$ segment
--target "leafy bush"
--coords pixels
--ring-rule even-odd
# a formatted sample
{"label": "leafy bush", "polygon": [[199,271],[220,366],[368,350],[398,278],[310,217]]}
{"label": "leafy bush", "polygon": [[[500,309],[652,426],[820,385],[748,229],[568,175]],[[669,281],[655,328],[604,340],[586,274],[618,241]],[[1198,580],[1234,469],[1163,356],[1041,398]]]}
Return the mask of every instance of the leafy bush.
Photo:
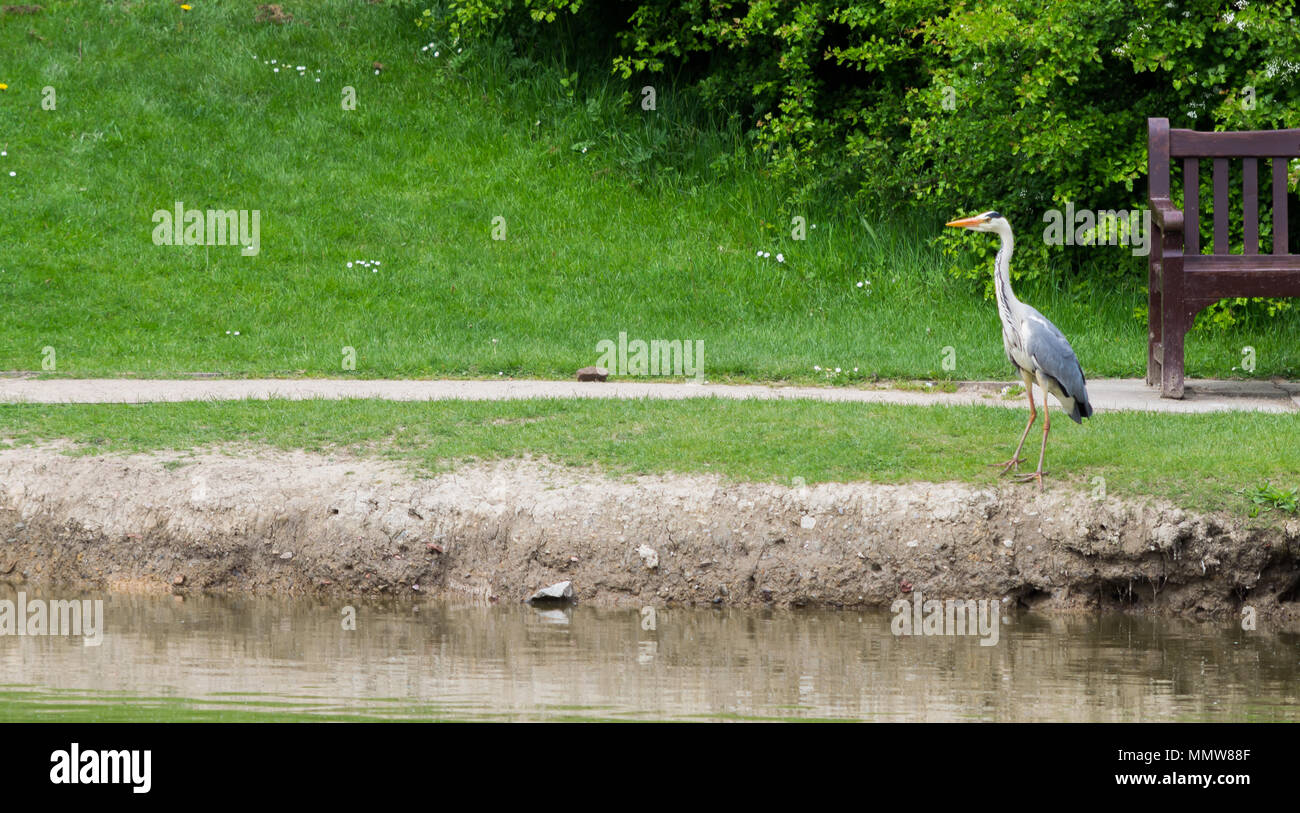
{"label": "leafy bush", "polygon": [[[612,70],[637,86],[665,73],[694,90],[707,108],[742,115],[752,141],[795,206],[844,200],[876,216],[906,205],[953,216],[998,208],[1019,228],[1017,275],[1038,277],[1050,266],[1090,270],[1075,281],[1144,280],[1146,262],[1126,248],[1051,247],[1037,236],[1050,209],[1128,210],[1145,205],[1146,118],[1165,115],[1174,126],[1201,129],[1264,129],[1300,126],[1300,29],[1291,0],[1005,0],[982,3],[941,0],[806,0],[802,2],[704,0],[586,3],[581,0],[449,0],[445,24],[458,36],[473,37],[504,30],[524,39],[557,24],[587,35],[585,50],[598,49]],[[988,283],[987,262],[995,243],[944,234],[955,274]],[[1261,204],[1262,235],[1267,237],[1269,214]]]}

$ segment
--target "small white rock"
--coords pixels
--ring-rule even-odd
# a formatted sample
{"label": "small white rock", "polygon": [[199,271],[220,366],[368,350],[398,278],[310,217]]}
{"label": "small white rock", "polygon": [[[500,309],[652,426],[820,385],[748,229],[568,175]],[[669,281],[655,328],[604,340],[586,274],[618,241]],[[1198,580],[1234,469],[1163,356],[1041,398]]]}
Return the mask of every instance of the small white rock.
{"label": "small white rock", "polygon": [[659,566],[658,552],[647,545],[643,544],[637,548],[637,553],[644,565],[648,569],[655,569]]}

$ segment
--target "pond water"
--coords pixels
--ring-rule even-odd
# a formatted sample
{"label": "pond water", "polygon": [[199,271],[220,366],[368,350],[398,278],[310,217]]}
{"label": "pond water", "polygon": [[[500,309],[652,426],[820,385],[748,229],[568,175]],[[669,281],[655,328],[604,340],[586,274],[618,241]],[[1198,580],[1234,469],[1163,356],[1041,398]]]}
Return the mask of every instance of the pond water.
{"label": "pond water", "polygon": [[[0,635],[0,720],[262,720],[295,719],[526,720],[708,720],[771,719],[1077,721],[1203,720],[1300,720],[1300,634],[1244,632],[1235,626],[1115,616],[1048,616],[1023,612],[1004,619],[996,645],[981,646],[978,637],[894,636],[889,612],[703,609],[617,610],[582,606],[559,610],[435,601],[415,603],[49,593],[32,588],[25,598],[103,598],[103,638],[100,646],[85,646],[81,637]],[[17,601],[17,590],[0,585],[0,600]],[[355,629],[346,629],[347,605],[355,609]]]}

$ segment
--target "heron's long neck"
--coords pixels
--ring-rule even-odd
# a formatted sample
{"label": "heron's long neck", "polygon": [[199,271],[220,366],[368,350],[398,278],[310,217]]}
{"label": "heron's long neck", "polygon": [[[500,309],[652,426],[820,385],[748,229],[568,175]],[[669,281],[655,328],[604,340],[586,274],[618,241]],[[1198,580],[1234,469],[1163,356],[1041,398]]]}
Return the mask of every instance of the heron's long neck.
{"label": "heron's long neck", "polygon": [[1012,304],[1020,304],[1012,289],[1009,273],[1010,260],[1014,247],[1014,240],[1010,229],[999,231],[1001,243],[995,259],[995,291],[1000,314],[1005,322],[1012,321]]}

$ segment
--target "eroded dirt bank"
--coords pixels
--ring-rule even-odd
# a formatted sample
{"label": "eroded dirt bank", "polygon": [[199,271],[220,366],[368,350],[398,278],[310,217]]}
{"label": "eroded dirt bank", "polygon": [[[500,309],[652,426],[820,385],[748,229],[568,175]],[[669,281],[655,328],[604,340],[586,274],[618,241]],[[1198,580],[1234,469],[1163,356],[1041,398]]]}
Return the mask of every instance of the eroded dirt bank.
{"label": "eroded dirt bank", "polygon": [[415,479],[402,468],[371,460],[264,451],[239,454],[72,457],[50,448],[0,450],[0,581],[159,591],[228,590],[268,593],[408,594],[447,591],[519,602],[541,586],[571,579],[580,601],[613,604],[721,603],[745,606],[881,606],[919,590],[927,598],[1001,598],[1039,609],[1096,609],[1225,616],[1247,605],[1276,623],[1300,624],[1300,522],[1264,529],[1249,527],[1245,519],[1195,515],[1164,505],[1101,501],[1057,487],[1040,496],[1024,486],[827,484],[799,489],[770,484],[730,484],[709,476],[651,476],[615,480],[595,472],[526,461],[478,465],[428,479]]}

